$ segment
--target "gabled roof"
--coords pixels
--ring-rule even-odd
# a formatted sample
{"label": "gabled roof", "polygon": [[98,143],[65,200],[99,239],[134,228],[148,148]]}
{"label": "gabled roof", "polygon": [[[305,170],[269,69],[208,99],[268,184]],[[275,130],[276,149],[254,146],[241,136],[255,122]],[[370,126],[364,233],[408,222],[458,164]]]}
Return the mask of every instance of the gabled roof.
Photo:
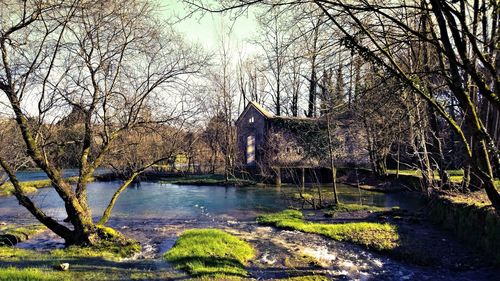
{"label": "gabled roof", "polygon": [[272,113],[265,109],[259,104],[257,102],[251,101],[250,101],[245,108],[238,118],[235,123],[237,124],[244,115],[246,115],[247,111],[252,107],[256,109],[260,114],[266,118],[270,119],[274,117],[276,117]]}
{"label": "gabled roof", "polygon": [[256,102],[252,101],[251,100],[249,104],[253,105],[259,112],[267,118],[273,118],[274,116],[274,114],[265,109],[259,104]]}

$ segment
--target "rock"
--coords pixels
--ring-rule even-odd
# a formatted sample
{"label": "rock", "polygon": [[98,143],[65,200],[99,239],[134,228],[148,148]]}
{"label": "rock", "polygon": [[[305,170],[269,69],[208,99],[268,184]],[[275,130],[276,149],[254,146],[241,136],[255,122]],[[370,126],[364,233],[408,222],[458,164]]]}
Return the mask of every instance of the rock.
{"label": "rock", "polygon": [[57,265],[56,266],[55,264],[54,269],[61,271],[68,271],[69,269],[69,265],[70,267],[69,263],[62,263]]}

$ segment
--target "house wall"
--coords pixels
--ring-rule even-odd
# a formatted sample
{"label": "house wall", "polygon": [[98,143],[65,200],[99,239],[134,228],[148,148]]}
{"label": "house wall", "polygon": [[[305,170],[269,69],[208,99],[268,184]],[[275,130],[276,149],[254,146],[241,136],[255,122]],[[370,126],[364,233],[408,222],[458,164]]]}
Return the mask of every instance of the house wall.
{"label": "house wall", "polygon": [[[252,106],[251,105],[245,113],[239,119],[238,123],[236,124],[237,128],[237,163],[243,166],[255,166],[257,162],[261,161],[262,157],[262,148],[265,141],[266,119],[261,113]],[[247,140],[248,136],[255,136],[255,162],[251,164],[247,164]],[[253,116],[253,122],[250,122],[250,120]]]}

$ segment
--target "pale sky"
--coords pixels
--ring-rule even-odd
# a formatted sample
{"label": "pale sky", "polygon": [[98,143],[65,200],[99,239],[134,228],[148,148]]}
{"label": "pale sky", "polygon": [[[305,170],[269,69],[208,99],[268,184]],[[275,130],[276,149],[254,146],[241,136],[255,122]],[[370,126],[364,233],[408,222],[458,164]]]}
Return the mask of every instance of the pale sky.
{"label": "pale sky", "polygon": [[[237,51],[251,52],[255,51],[255,46],[251,46],[248,41],[254,34],[257,28],[257,24],[254,18],[253,14],[238,17],[235,21],[232,21],[229,16],[216,13],[208,13],[203,16],[198,13],[176,24],[175,29],[179,32],[185,35],[185,38],[190,41],[199,43],[209,50],[215,50],[219,44],[221,30],[224,30],[224,24],[228,28],[231,24],[233,28],[230,38],[232,47],[238,50],[232,50]],[[173,16],[184,18],[187,14],[184,4],[179,0],[156,0],[162,6],[159,14],[168,18]]]}

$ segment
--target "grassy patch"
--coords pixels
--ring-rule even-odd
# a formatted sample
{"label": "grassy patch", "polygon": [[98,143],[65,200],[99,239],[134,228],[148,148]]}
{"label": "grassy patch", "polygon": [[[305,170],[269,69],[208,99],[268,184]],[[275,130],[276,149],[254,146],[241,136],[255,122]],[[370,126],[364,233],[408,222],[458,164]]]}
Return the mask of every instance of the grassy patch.
{"label": "grassy patch", "polygon": [[305,276],[300,276],[292,277],[285,280],[292,281],[326,281],[331,280],[325,276],[315,275],[307,275]]}
{"label": "grassy patch", "polygon": [[223,175],[215,174],[208,174],[206,175],[191,175],[184,177],[177,177],[166,180],[160,181],[163,183],[168,183],[182,185],[208,185],[213,186],[211,185],[234,186],[244,186],[255,185],[257,182],[236,178],[231,178],[226,181]]}
{"label": "grassy patch", "polygon": [[0,281],[54,281],[67,280],[71,280],[68,275],[64,273],[50,272],[45,271],[35,268],[25,268],[21,269],[10,267],[8,268],[0,268]]}
{"label": "grassy patch", "polygon": [[339,204],[332,206],[331,209],[330,213],[343,212],[350,212],[367,211],[380,212],[388,210],[386,208],[374,206],[357,204],[349,204],[339,203]]}
{"label": "grassy patch", "polygon": [[[132,264],[128,264],[121,261],[115,256],[94,250],[74,247],[69,249],[65,249],[48,252],[42,252],[19,249],[12,247],[0,247],[0,281],[9,280],[72,280],[70,281],[90,280],[169,280],[181,277],[179,273],[166,270],[159,270],[151,271],[152,264],[148,264],[148,261],[137,261]],[[70,265],[69,271],[65,272],[60,272],[52,268],[54,266],[67,261]]]}
{"label": "grassy patch", "polygon": [[346,241],[367,247],[379,251],[387,251],[392,250],[398,247],[399,236],[395,226],[388,224],[365,222],[338,224],[311,223],[302,221],[302,212],[294,210],[287,210],[277,213],[259,216],[256,220],[261,224],[274,226],[280,228],[318,234],[331,238],[338,241]]}
{"label": "grassy patch", "polygon": [[244,269],[247,262],[254,257],[254,250],[249,244],[242,240],[221,230],[213,229],[196,229],[185,231],[176,242],[172,249],[164,255],[165,259],[175,264],[177,268],[185,271],[192,276],[197,277],[210,277],[225,278],[222,276],[238,276],[245,277],[249,273]]}
{"label": "grassy patch", "polygon": [[[25,193],[32,193],[36,191],[37,191],[37,189],[43,188],[51,186],[51,181],[48,179],[44,180],[42,180],[30,181],[20,182],[21,186]],[[0,186],[0,196],[8,196],[13,194],[14,192],[14,188],[11,182],[9,181]],[[70,177],[65,179],[70,182],[74,182],[78,181],[78,177]]]}

